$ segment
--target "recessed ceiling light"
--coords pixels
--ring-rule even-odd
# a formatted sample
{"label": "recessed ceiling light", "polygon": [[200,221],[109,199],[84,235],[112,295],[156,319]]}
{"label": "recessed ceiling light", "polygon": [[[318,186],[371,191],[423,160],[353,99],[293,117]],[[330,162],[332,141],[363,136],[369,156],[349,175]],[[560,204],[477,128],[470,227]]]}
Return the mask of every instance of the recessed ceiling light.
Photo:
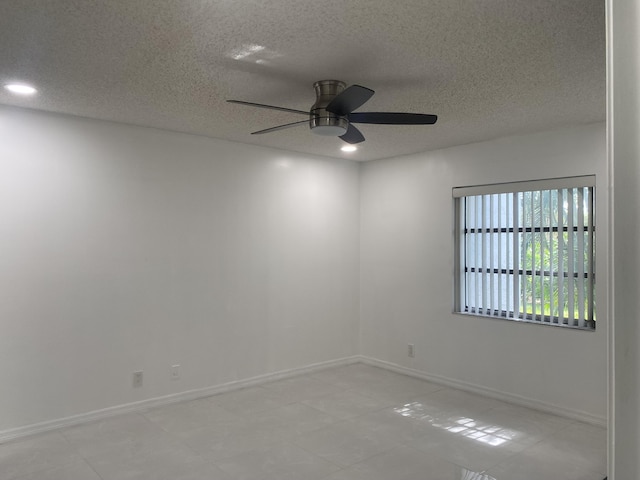
{"label": "recessed ceiling light", "polygon": [[353,152],[357,150],[357,147],[353,145],[346,145],[340,148],[344,152]]}
{"label": "recessed ceiling light", "polygon": [[34,87],[24,84],[7,84],[3,87],[7,90],[13,93],[23,95],[33,95],[38,91]]}

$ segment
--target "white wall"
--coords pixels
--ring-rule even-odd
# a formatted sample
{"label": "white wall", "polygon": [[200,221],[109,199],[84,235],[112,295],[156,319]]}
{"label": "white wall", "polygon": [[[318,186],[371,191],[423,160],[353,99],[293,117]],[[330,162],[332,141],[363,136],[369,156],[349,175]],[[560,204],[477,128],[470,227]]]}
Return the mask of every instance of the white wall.
{"label": "white wall", "polygon": [[[108,407],[357,354],[358,300],[358,172],[356,163],[302,155],[141,128],[2,108],[0,112],[0,403],[0,431]],[[133,390],[130,378],[134,370],[144,370],[144,387]],[[169,381],[169,366],[181,364],[182,380]]]}
{"label": "white wall", "polygon": [[[604,417],[606,398],[606,278],[598,276],[598,331],[591,333],[452,314],[453,230],[452,186],[557,176],[597,173],[600,192],[604,192],[604,125],[591,125],[560,131],[508,138],[429,153],[362,164],[302,155],[169,132],[3,108],[0,116],[0,431],[113,406],[354,355],[359,353],[440,376]],[[606,195],[598,195],[598,272],[606,272]],[[131,372],[143,369],[146,383],[140,390],[131,388]],[[183,378],[171,382],[168,367],[180,363]],[[406,358],[406,343],[416,344],[416,359]]]}
{"label": "white wall", "polygon": [[[606,415],[607,362],[606,275],[607,237],[606,148],[604,124],[593,124],[576,128],[508,138],[399,158],[369,162],[361,166],[361,350],[364,355],[469,385],[475,385],[595,417],[603,421]],[[453,314],[454,229],[452,187],[585,174],[597,175],[597,228],[597,285],[597,332],[591,332]],[[407,358],[408,343],[415,343],[415,359]]]}
{"label": "white wall", "polygon": [[612,352],[610,421],[609,462],[611,480],[640,479],[640,359],[640,282],[639,278],[640,264],[640,130],[640,3],[636,0],[608,0],[608,100],[609,156],[613,190],[612,246],[613,268],[611,348]]}

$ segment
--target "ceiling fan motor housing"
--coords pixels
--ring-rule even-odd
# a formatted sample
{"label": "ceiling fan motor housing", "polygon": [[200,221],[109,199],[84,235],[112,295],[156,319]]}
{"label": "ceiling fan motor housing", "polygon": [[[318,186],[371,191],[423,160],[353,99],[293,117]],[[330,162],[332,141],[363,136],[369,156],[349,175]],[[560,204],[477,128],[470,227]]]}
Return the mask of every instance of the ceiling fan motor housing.
{"label": "ceiling fan motor housing", "polygon": [[326,110],[326,106],[339,94],[346,88],[345,82],[334,80],[324,80],[313,83],[317,99],[310,111],[309,125],[313,133],[325,136],[339,136],[344,135],[347,131],[349,126],[349,122],[346,116],[341,116],[330,112]]}

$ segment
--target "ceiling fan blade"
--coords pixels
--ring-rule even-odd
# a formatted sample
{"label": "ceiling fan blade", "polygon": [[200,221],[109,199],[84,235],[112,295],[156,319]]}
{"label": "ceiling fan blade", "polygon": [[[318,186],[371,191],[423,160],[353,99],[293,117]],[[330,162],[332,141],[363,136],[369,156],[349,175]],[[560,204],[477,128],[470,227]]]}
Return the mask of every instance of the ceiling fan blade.
{"label": "ceiling fan blade", "polygon": [[358,108],[371,98],[375,92],[368,88],[358,85],[352,85],[339,94],[326,106],[326,110],[337,115],[346,115]]}
{"label": "ceiling fan blade", "polygon": [[308,116],[309,112],[307,111],[297,110],[284,107],[273,106],[269,105],[256,103],[237,100],[227,100],[227,102],[232,103],[250,106],[268,109],[283,111],[293,113],[303,114]]}
{"label": "ceiling fan blade", "polygon": [[339,137],[340,138],[347,143],[352,144],[362,143],[365,139],[362,133],[354,126],[350,124],[346,133]]}
{"label": "ceiling fan blade", "polygon": [[348,117],[350,122],[359,123],[397,125],[424,125],[435,124],[437,120],[437,115],[411,113],[389,112],[361,112],[357,113],[351,113]]}
{"label": "ceiling fan blade", "polygon": [[300,121],[282,125],[261,130],[254,132],[250,133],[253,134],[251,135],[268,133],[293,127],[304,124],[308,124],[308,120],[302,120],[304,121]]}

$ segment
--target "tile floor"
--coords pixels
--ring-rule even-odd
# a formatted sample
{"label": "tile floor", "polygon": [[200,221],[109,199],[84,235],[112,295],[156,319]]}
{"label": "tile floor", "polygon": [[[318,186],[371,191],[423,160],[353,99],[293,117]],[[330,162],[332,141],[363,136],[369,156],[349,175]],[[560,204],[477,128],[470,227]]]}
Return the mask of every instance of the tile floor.
{"label": "tile floor", "polygon": [[606,468],[606,429],[520,407],[361,364],[353,364],[200,399],[77,426],[0,445],[0,479],[6,480],[410,480],[603,480]]}

